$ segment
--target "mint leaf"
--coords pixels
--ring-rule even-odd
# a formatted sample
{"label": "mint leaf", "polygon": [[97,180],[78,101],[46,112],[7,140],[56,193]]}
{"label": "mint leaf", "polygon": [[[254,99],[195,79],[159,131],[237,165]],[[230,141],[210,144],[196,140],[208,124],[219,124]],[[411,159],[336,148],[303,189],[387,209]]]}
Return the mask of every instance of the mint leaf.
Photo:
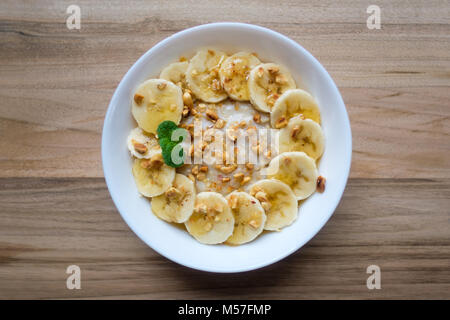
{"label": "mint leaf", "polygon": [[185,129],[179,128],[174,122],[170,121],[164,121],[159,124],[157,131],[159,144],[162,150],[162,154],[164,162],[169,166],[176,168],[182,166],[184,163],[184,159],[183,157],[184,153],[181,144],[187,136],[187,132]]}

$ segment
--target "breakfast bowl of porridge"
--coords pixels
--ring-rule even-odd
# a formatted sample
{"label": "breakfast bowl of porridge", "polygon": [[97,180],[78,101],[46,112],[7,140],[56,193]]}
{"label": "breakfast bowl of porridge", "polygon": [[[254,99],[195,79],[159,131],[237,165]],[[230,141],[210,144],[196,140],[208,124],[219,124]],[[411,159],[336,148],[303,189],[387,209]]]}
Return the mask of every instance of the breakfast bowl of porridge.
{"label": "breakfast bowl of porridge", "polygon": [[351,131],[345,106],[334,82],[317,60],[297,43],[282,35],[265,28],[239,23],[215,23],[184,30],[160,42],[141,57],[124,76],[113,96],[106,115],[102,139],[102,159],[106,183],[116,207],[128,225],[145,243],[170,260],[189,267],[210,272],[238,272],[256,269],[275,262],[296,251],[314,236],[332,215],[344,191],[351,163]]}

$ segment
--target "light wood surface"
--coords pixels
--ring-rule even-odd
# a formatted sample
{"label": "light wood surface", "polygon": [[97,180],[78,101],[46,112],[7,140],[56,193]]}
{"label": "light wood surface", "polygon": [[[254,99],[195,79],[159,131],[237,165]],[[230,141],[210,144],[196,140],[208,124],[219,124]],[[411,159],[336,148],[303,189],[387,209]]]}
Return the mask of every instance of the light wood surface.
{"label": "light wood surface", "polygon": [[[444,1],[270,1],[56,1],[31,1],[3,0],[0,4],[0,298],[291,298],[450,298],[450,252],[449,248],[450,164],[450,1]],[[339,208],[321,232],[303,249],[281,262],[257,272],[231,275],[206,274],[181,267],[163,258],[145,245],[131,232],[114,207],[102,177],[100,142],[104,114],[117,84],[136,59],[160,40],[182,29],[214,21],[239,21],[257,24],[280,32],[299,42],[326,67],[341,91],[350,116],[353,138],[353,156],[351,178]],[[82,268],[82,290],[67,290],[65,268],[76,263]],[[382,290],[366,289],[366,266],[378,264],[382,271]],[[66,9],[71,3],[81,6],[81,30],[68,30],[65,25]],[[382,30],[368,30],[366,7],[374,3],[381,7]]]}

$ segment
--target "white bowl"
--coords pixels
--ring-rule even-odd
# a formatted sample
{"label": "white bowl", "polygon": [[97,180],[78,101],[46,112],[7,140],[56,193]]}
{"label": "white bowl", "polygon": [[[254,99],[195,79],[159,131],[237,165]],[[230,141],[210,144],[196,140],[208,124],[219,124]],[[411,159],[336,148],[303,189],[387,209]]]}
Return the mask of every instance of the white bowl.
{"label": "white bowl", "polygon": [[[296,42],[274,31],[254,25],[238,23],[214,23],[191,28],[175,34],[162,41],[149,50],[134,64],[121,81],[113,96],[106,114],[102,138],[102,157],[105,179],[112,198],[118,210],[128,225],[143,241],[160,254],[173,261],[191,268],[213,272],[240,272],[260,268],[281,260],[297,250],[312,238],[324,225],[333,213],[340,200],[346,185],[351,163],[352,142],[350,125],[346,109],[338,89],[326,70],[313,56]],[[198,242],[185,231],[161,220],[152,214],[149,201],[139,195],[131,171],[132,161],[126,146],[126,139],[129,132],[136,125],[131,115],[130,104],[132,92],[145,79],[158,76],[162,68],[182,56],[191,57],[198,48],[208,46],[228,52],[247,51],[257,53],[262,61],[279,63],[287,67],[299,86],[310,92],[317,100],[321,111],[323,132],[326,138],[325,152],[320,162],[319,171],[327,180],[325,193],[315,193],[300,206],[298,219],[290,226],[285,228],[280,232],[265,233],[252,242],[241,246],[213,245],[205,245]]]}

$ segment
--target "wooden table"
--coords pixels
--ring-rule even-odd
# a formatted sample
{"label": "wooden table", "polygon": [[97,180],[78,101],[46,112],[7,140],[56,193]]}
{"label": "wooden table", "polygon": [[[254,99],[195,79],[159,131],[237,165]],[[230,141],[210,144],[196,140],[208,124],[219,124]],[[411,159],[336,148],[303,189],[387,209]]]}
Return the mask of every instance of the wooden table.
{"label": "wooden table", "polygon": [[[50,1],[1,0],[0,8],[0,298],[276,298],[300,299],[309,298],[401,298],[450,299],[450,278],[449,221],[450,189],[450,1],[292,1],[193,1]],[[103,120],[111,96],[121,78],[138,57],[159,41],[185,28],[214,21],[241,21],[269,27],[296,40],[322,62],[340,88],[350,116],[354,148],[351,175],[343,198],[335,214],[318,235],[303,248],[283,261],[258,271],[240,274],[209,274],[184,268],[160,256],[137,238],[118,214],[107,191],[102,172],[100,142]],[[82,273],[81,290],[67,290],[66,285],[66,267],[79,264]],[[72,3],[81,7],[81,30],[66,29],[66,9]],[[381,6],[381,30],[368,30],[366,9],[371,3]],[[373,263],[381,268],[381,290],[368,290],[366,268]]]}

